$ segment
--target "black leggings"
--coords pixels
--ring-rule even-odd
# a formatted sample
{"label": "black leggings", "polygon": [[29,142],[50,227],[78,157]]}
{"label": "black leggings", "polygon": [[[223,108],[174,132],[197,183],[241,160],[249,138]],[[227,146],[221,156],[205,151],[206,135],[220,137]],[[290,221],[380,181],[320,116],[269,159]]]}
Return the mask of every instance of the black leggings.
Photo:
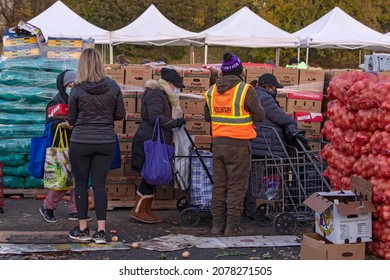
{"label": "black leggings", "polygon": [[72,170],[75,180],[75,189],[76,205],[79,219],[87,219],[88,215],[88,188],[89,174],[91,177],[91,181],[94,194],[95,211],[97,220],[106,220],[107,208],[106,178],[114,156],[116,144],[115,143],[103,144],[86,144],[71,142],[69,148],[69,154]]}

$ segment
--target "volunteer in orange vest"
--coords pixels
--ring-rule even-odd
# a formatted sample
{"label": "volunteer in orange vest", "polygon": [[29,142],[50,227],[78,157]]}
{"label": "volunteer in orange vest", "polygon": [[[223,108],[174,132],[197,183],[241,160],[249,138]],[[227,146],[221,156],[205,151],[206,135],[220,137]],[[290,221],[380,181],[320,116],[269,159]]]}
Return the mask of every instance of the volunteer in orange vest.
{"label": "volunteer in orange vest", "polygon": [[261,122],[265,115],[264,110],[260,103],[253,86],[244,82],[242,77],[243,67],[239,57],[227,51],[223,57],[221,68],[222,74],[204,95],[206,100],[205,107],[205,121],[211,121],[212,125],[213,149],[213,177],[214,181],[211,206],[211,212],[213,219],[211,233],[215,235],[222,235],[229,236],[245,234],[240,226],[240,220],[242,212],[244,198],[247,190],[251,163],[251,139],[256,137],[253,122]]}

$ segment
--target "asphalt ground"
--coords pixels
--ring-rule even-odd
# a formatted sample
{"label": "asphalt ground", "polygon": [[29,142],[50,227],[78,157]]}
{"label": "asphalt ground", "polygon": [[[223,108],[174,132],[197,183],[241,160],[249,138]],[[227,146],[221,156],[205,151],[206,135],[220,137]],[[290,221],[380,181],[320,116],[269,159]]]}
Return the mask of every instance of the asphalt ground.
{"label": "asphalt ground", "polygon": [[[119,241],[129,244],[171,234],[187,234],[195,236],[211,237],[210,229],[211,225],[211,215],[208,211],[200,213],[201,218],[198,224],[192,227],[182,226],[179,210],[153,210],[166,219],[162,222],[155,224],[143,224],[129,217],[130,208],[118,208],[108,212],[106,231],[115,230]],[[59,219],[59,223],[46,223],[38,210],[42,204],[43,200],[39,199],[26,198],[14,199],[6,197],[3,208],[4,213],[0,215],[0,231],[35,232],[67,231],[78,225],[77,221],[67,221],[67,200],[62,201],[54,215]],[[55,259],[64,260],[68,259],[79,260],[159,260],[164,259],[169,260],[182,259],[183,250],[178,250],[165,252],[141,249],[133,250],[93,251],[73,252],[37,253],[29,254],[0,254],[0,260],[40,259],[38,260]],[[192,247],[184,250],[191,252],[191,260],[299,260],[300,246],[291,247],[265,247],[210,249],[203,249]],[[255,222],[242,221],[242,226],[246,231],[247,235],[262,235],[269,236],[278,235],[273,226],[261,227]],[[312,232],[312,226],[297,227],[297,229],[293,234],[301,238],[303,233]],[[94,232],[96,225],[96,220],[94,219],[89,224],[90,230]],[[90,210],[89,216],[95,218],[94,210]],[[367,254],[366,259],[374,259],[376,258]]]}

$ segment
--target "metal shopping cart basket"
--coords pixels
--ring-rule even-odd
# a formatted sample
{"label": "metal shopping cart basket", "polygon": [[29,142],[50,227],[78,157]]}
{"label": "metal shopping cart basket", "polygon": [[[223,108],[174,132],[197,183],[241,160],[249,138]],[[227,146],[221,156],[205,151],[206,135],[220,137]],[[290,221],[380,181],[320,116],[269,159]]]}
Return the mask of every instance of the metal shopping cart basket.
{"label": "metal shopping cart basket", "polygon": [[4,169],[3,162],[0,162],[0,214],[3,214],[4,212],[4,208],[3,210],[4,204]]}
{"label": "metal shopping cart basket", "polygon": [[[303,201],[313,193],[321,191],[329,191],[331,187],[327,179],[322,175],[326,167],[320,153],[325,142],[307,140],[314,148],[314,141],[317,145],[317,149],[309,149],[298,139],[296,139],[299,146],[295,147],[282,144],[284,148],[286,157],[279,157],[273,154],[267,139],[265,139],[270,154],[262,158],[252,160],[251,173],[248,187],[251,188],[252,192],[256,199],[258,205],[255,212],[255,221],[261,226],[268,226],[273,225],[278,234],[293,234],[298,226],[305,226],[314,223],[314,214],[312,210],[302,203]],[[260,131],[263,136],[266,130],[270,130],[275,134],[274,138],[283,143],[274,127],[264,126],[260,126]]]}
{"label": "metal shopping cart basket", "polygon": [[196,226],[200,220],[200,212],[210,212],[213,182],[212,173],[212,153],[204,150],[198,150],[185,127],[185,131],[191,142],[191,150],[189,156],[179,156],[174,158],[175,168],[174,167],[175,176],[175,180],[178,185],[184,186],[185,190],[185,197],[178,199],[176,207],[180,213],[181,224],[184,226]]}

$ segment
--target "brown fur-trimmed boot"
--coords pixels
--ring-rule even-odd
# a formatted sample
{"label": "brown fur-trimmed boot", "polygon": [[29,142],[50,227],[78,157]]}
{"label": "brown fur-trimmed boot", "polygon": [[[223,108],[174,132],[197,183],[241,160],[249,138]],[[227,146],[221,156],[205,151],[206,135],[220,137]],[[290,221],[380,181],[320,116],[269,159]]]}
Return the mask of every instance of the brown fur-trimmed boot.
{"label": "brown fur-trimmed boot", "polygon": [[137,191],[134,207],[130,213],[130,216],[135,219],[142,222],[147,223],[154,223],[156,222],[154,218],[148,214],[147,209],[149,203],[148,201],[154,196],[152,195],[143,195],[139,192]]}
{"label": "brown fur-trimmed boot", "polygon": [[147,206],[145,210],[146,211],[148,215],[152,217],[156,223],[162,222],[164,219],[163,217],[153,214],[151,210],[152,204],[152,202],[154,198],[153,194],[147,201]]}

